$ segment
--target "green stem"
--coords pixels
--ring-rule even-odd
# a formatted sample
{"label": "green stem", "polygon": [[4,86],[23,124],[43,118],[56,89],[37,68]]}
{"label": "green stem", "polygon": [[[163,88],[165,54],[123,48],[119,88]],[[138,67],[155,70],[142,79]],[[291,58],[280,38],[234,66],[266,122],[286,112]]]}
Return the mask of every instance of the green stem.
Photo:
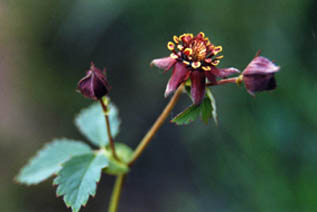
{"label": "green stem", "polygon": [[177,102],[184,89],[184,87],[185,83],[182,83],[178,88],[174,94],[170,101],[167,105],[163,111],[157,119],[151,128],[146,134],[140,142],[133,154],[131,161],[127,164],[131,167],[134,163],[140,156],[143,152],[145,148],[149,143],[155,134],[159,129],[162,125],[172,110]]}
{"label": "green stem", "polygon": [[122,188],[125,175],[121,175],[117,176],[114,187],[111,197],[109,207],[108,212],[117,212],[120,196]]}

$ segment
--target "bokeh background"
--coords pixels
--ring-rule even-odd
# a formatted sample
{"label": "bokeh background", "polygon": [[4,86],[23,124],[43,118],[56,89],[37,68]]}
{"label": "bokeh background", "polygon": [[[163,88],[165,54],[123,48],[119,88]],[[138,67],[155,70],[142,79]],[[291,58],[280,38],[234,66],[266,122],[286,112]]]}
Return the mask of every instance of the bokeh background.
{"label": "bokeh background", "polygon": [[[68,211],[61,198],[57,198],[51,180],[36,186],[28,187],[14,183],[13,179],[19,170],[36,151],[53,138],[64,137],[83,139],[73,124],[73,117],[82,108],[92,103],[75,92],[76,83],[82,77],[92,60],[100,67],[106,66],[112,89],[110,96],[119,108],[122,121],[121,132],[117,139],[132,147],[136,146],[139,141],[169,100],[162,97],[170,73],[164,74],[159,70],[148,66],[152,59],[169,55],[166,44],[174,34],[205,32],[215,44],[223,46],[225,56],[219,67],[234,66],[242,70],[253,57],[258,49],[262,50],[263,55],[275,61],[282,69],[276,76],[279,86],[275,91],[258,94],[255,98],[246,93],[244,88],[233,85],[221,86],[213,89],[217,102],[219,125],[196,122],[182,128],[166,122],[127,178],[119,208],[119,212],[204,212],[208,211],[227,212],[253,211],[274,212],[317,212],[317,79],[316,75],[317,59],[317,0],[287,0],[247,1],[226,0],[218,1],[162,0],[158,1],[138,0],[134,1],[122,0],[46,0],[0,0],[0,212],[45,212]],[[84,212],[106,211],[114,177],[104,176],[98,187],[96,197],[89,200]],[[173,116],[191,103],[185,94],[173,112]]]}

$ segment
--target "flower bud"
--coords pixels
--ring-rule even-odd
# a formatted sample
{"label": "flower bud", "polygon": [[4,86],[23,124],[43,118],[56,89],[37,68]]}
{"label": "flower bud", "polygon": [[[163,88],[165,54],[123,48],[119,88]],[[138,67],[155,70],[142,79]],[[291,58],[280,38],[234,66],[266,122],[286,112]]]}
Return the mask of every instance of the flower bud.
{"label": "flower bud", "polygon": [[269,90],[272,90],[276,88],[276,82],[274,76],[275,72],[279,71],[280,67],[274,64],[273,62],[266,58],[261,56],[256,56],[245,69],[242,74],[244,83],[247,90],[251,95],[254,95],[254,92]]}
{"label": "flower bud", "polygon": [[77,85],[77,88],[82,95],[86,97],[94,100],[98,100],[100,99],[108,93],[110,89],[110,86],[106,78],[105,73],[105,68],[103,72],[99,69],[92,63],[90,68],[87,72],[86,76],[79,81]]}

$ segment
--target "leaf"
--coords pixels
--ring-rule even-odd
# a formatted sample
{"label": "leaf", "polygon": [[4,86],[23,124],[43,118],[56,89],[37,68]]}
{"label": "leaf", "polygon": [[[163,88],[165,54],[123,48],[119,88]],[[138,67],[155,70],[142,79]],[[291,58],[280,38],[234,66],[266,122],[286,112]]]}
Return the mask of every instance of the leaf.
{"label": "leaf", "polygon": [[115,148],[117,156],[118,156],[121,161],[117,161],[115,158],[113,158],[111,149],[108,147],[105,152],[105,154],[107,157],[109,161],[109,165],[105,170],[104,169],[105,173],[113,175],[121,175],[127,173],[129,170],[129,168],[127,164],[131,159],[133,154],[133,150],[128,146],[122,143],[115,142]]}
{"label": "leaf", "polygon": [[172,123],[176,123],[178,125],[183,125],[188,124],[193,121],[196,120],[200,113],[200,105],[192,105],[185,110],[179,114],[171,120]]}
{"label": "leaf", "polygon": [[72,208],[72,212],[78,212],[82,205],[86,204],[90,195],[94,196],[96,192],[97,184],[101,177],[101,173],[102,169],[108,165],[108,161],[106,157],[103,153],[89,153],[84,155],[76,156],[71,159],[64,164],[63,167],[54,181],[54,185],[58,185],[57,190],[57,196],[64,195],[64,201],[67,206]]}
{"label": "leaf", "polygon": [[[216,106],[216,102],[214,97],[209,88],[206,88],[206,96],[203,100],[201,104],[197,106],[193,105],[187,108],[186,110],[179,114],[170,121],[179,125],[183,125],[188,124],[193,121],[197,119],[200,114],[202,119],[205,124],[208,124],[209,119],[212,117],[214,120],[216,124],[218,124],[217,117]],[[190,90],[190,86],[186,86],[186,92],[191,98]]]}
{"label": "leaf", "polygon": [[26,184],[28,185],[37,184],[45,180],[51,176],[56,173],[62,168],[61,164],[67,161],[73,156],[84,154],[91,152],[91,150],[89,146],[81,142],[63,138],[64,139],[56,139],[52,142],[48,144],[35,155],[35,157],[30,160],[27,165],[22,168],[20,172],[16,178],[17,182]]}
{"label": "leaf", "polygon": [[212,111],[211,100],[208,98],[204,98],[204,99],[200,107],[201,107],[201,111],[202,119],[205,124],[208,124],[209,119],[212,117],[212,113],[213,109]]}
{"label": "leaf", "polygon": [[206,91],[207,96],[210,100],[212,109],[212,116],[216,125],[218,125],[218,119],[217,110],[215,97],[213,95],[210,89],[207,88]]}
{"label": "leaf", "polygon": [[133,151],[130,147],[123,143],[116,142],[115,145],[115,149],[118,156],[124,163],[128,163],[132,159]]}
{"label": "leaf", "polygon": [[[106,124],[105,120],[104,113],[100,104],[101,103],[93,103],[89,108],[83,109],[75,119],[75,123],[78,128],[82,134],[88,138],[92,143],[100,147],[105,147],[109,142],[106,128]],[[114,138],[119,132],[120,121],[118,115],[118,111],[114,104],[108,104],[109,110],[109,118],[111,129],[111,133]]]}

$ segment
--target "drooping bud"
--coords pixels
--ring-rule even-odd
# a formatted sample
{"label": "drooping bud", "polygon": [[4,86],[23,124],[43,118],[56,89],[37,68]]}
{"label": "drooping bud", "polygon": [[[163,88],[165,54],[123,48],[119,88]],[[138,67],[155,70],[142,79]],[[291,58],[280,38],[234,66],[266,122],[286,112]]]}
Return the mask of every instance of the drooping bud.
{"label": "drooping bud", "polygon": [[276,82],[274,76],[275,72],[279,71],[280,67],[274,64],[273,62],[266,58],[261,56],[256,56],[245,69],[242,74],[243,76],[243,81],[248,92],[252,95],[254,95],[254,92],[269,90],[272,90],[276,88]]}
{"label": "drooping bud", "polygon": [[104,68],[103,72],[99,69],[92,63],[91,64],[90,68],[87,72],[86,76],[79,81],[77,85],[77,88],[83,96],[94,100],[98,100],[100,99],[108,93],[111,87],[110,86],[106,78],[105,74],[105,70]]}

